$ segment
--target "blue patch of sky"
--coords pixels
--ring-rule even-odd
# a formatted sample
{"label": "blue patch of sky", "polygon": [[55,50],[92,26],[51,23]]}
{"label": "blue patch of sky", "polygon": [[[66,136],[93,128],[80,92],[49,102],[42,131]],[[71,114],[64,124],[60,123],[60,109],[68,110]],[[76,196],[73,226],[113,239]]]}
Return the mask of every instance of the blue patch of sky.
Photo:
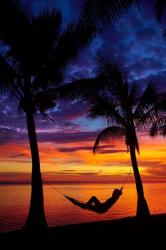
{"label": "blue patch of sky", "polygon": [[106,127],[107,126],[106,122],[102,119],[94,119],[90,118],[85,115],[85,116],[80,117],[74,120],[74,124],[78,125],[81,131],[88,131],[88,132],[92,131],[96,131],[101,130],[101,129]]}

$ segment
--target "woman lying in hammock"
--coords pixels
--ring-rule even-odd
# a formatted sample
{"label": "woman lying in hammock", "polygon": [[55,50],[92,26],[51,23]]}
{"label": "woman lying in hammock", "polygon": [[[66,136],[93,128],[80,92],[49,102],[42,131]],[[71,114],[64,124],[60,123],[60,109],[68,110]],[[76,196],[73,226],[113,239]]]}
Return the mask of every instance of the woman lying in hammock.
{"label": "woman lying in hammock", "polygon": [[75,205],[79,206],[80,208],[90,210],[99,213],[104,213],[108,211],[118,199],[122,194],[122,190],[123,188],[119,189],[114,189],[113,194],[112,192],[112,197],[108,198],[105,202],[101,203],[95,196],[93,196],[87,201],[89,202],[84,203],[77,200],[69,196],[65,195],[65,197]]}

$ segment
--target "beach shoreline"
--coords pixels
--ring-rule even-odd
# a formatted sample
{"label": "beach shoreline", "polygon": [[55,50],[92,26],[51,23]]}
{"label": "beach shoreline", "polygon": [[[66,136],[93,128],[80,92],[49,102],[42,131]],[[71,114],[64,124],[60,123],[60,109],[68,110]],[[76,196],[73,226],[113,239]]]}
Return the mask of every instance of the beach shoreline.
{"label": "beach shoreline", "polygon": [[43,245],[43,244],[56,246],[57,245],[79,245],[77,244],[86,245],[96,245],[101,243],[109,245],[136,244],[149,244],[151,245],[156,244],[163,245],[166,243],[165,232],[166,218],[166,214],[160,214],[156,215],[151,215],[149,219],[143,220],[139,220],[135,217],[127,217],[119,219],[104,221],[91,222],[68,225],[48,228],[46,231],[31,231],[19,230],[0,234],[0,240],[1,244],[6,245]]}

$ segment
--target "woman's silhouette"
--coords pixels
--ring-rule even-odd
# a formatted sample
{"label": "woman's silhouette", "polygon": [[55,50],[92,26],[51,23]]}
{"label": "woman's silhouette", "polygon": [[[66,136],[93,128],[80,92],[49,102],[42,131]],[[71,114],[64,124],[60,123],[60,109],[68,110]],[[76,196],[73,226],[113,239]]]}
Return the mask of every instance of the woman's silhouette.
{"label": "woman's silhouette", "polygon": [[118,199],[122,194],[122,191],[123,187],[120,189],[114,189],[114,190],[111,197],[109,198],[104,202],[103,203],[99,201],[99,199],[94,196],[91,197],[88,201],[89,202],[84,203],[77,200],[69,196],[65,195],[65,197],[73,203],[73,204],[78,206],[84,209],[90,210],[99,213],[104,213],[108,211]]}

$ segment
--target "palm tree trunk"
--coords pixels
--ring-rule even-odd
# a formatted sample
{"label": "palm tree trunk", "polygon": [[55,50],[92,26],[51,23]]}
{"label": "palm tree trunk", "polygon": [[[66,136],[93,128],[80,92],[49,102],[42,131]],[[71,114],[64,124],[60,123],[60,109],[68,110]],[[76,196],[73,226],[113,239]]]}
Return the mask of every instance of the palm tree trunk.
{"label": "palm tree trunk", "polygon": [[27,127],[28,131],[30,145],[32,160],[32,167],[31,186],[32,184],[31,194],[30,207],[29,212],[26,223],[24,228],[27,229],[43,229],[47,228],[47,224],[44,211],[44,204],[43,191],[41,174],[40,169],[40,164],[39,153],[36,135],[35,124],[33,114],[31,111],[27,111],[26,114]]}
{"label": "palm tree trunk", "polygon": [[140,218],[144,218],[149,216],[150,214],[150,213],[144,194],[144,192],[142,183],[141,178],[138,167],[136,156],[135,147],[133,146],[129,146],[130,148],[130,155],[133,169],[135,178],[137,194],[137,209],[136,216]]}

